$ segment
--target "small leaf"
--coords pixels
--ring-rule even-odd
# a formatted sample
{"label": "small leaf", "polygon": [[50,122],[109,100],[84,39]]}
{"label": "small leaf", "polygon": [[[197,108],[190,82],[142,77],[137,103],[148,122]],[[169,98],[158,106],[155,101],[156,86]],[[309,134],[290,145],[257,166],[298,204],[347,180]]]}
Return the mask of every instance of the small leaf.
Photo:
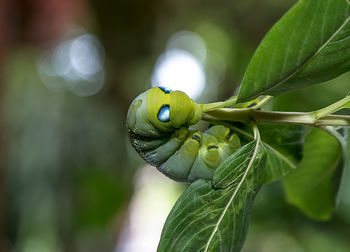
{"label": "small leaf", "polygon": [[332,79],[345,72],[350,70],[350,6],[348,0],[304,0],[298,2],[295,6],[282,17],[280,21],[275,24],[265,37],[256,51],[246,71],[238,97],[238,101],[240,102],[255,98],[260,95],[277,95],[284,92],[297,89]]}
{"label": "small leaf", "polygon": [[[270,183],[283,177],[292,170],[296,169],[296,164],[301,158],[304,139],[304,133],[305,127],[297,125],[275,124],[259,124],[259,130],[261,137],[261,142],[265,148],[266,158],[265,176],[264,183]],[[232,124],[230,127],[238,134],[243,142],[247,139],[249,140],[253,139],[253,135],[249,132],[249,128],[243,125],[236,125]]]}
{"label": "small leaf", "polygon": [[[200,179],[191,184],[189,188],[181,195],[168,217],[164,227],[158,248],[158,252],[187,251],[240,251],[245,239],[249,220],[249,216],[253,200],[263,181],[264,159],[265,161],[264,148],[258,141],[255,141],[243,147],[229,158],[230,160],[220,165],[214,174],[213,182]],[[246,155],[242,159],[239,154]],[[222,186],[226,188],[218,188]]]}
{"label": "small leaf", "polygon": [[267,156],[265,174],[265,183],[269,183],[279,179],[283,177],[293,170],[295,170],[297,162],[301,159],[302,151],[304,140],[304,127],[297,125],[282,125],[263,124],[259,126],[259,130],[261,134],[262,141],[265,147]]}
{"label": "small leaf", "polygon": [[302,210],[309,217],[321,220],[326,220],[330,218],[333,212],[335,204],[336,196],[339,186],[339,181],[337,176],[343,165],[342,158],[342,149],[336,138],[319,129],[315,128],[306,136],[304,148],[304,155],[296,170],[288,175],[285,179],[284,184],[287,200]]}

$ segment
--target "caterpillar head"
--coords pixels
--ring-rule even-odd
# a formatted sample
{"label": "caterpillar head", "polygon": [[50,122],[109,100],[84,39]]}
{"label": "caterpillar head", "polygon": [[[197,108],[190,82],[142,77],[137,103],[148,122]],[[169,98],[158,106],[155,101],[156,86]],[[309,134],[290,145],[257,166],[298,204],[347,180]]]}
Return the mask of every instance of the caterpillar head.
{"label": "caterpillar head", "polygon": [[146,137],[155,137],[164,135],[177,129],[183,126],[187,127],[196,123],[200,120],[202,112],[201,107],[184,93],[180,91],[171,91],[170,89],[162,87],[156,87],[148,90],[136,97],[130,106],[127,117],[127,125],[129,129],[133,134]]}

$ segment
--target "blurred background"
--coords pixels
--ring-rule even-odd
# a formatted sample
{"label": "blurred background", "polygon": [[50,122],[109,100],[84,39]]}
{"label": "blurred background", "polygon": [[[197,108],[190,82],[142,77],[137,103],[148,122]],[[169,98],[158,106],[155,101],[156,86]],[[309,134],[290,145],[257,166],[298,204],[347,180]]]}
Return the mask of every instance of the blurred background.
{"label": "blurred background", "polygon": [[[128,107],[135,96],[154,85],[161,84],[170,88],[183,90],[198,102],[211,102],[228,98],[235,92],[254,50],[269,29],[297,0],[286,0],[205,1],[166,0],[131,1],[63,0],[0,0],[0,251],[42,252],[77,251],[114,251],[118,252],[155,251],[166,216],[186,185],[173,182],[145,163],[132,148],[128,139],[125,121]],[[285,202],[281,184],[277,182],[263,187],[256,200],[248,236],[243,252],[309,252],[350,251],[350,207],[344,202],[350,199],[350,190],[346,191],[333,219],[328,222],[315,222],[305,217],[296,209]],[[281,96],[276,99],[275,106],[282,110],[306,111],[323,107],[345,96],[349,91],[350,74],[346,74],[330,82]]]}

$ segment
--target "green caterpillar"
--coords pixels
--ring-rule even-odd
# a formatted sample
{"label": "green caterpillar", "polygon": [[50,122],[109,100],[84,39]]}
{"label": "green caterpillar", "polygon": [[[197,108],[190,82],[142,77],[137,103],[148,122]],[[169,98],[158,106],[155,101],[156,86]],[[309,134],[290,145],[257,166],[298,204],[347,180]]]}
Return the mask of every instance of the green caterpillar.
{"label": "green caterpillar", "polygon": [[201,118],[202,112],[205,105],[197,104],[184,93],[180,91],[171,91],[170,89],[162,87],[157,87],[148,90],[136,97],[130,106],[127,117],[127,126],[129,130],[129,135],[131,143],[136,150],[145,160],[167,176],[175,180],[180,181],[192,182],[198,178],[209,179],[212,177],[214,171],[220,164],[224,160],[230,155],[240,148],[240,141],[237,135],[231,130],[221,125],[214,126],[203,132],[196,130],[189,129],[190,126],[197,123]]}

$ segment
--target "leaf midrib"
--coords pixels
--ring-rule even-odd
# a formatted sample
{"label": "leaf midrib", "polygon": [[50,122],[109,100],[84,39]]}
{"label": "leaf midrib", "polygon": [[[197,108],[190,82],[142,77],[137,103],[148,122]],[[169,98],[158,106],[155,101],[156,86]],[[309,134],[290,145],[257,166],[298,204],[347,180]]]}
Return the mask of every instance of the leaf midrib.
{"label": "leaf midrib", "polygon": [[226,205],[216,224],[214,229],[210,236],[208,241],[206,244],[204,252],[207,252],[211,243],[211,242],[215,235],[218,230],[219,226],[221,223],[229,207],[237,194],[246,178],[248,173],[252,166],[258,153],[260,142],[260,137],[258,137],[256,141],[256,144],[253,155],[243,176],[237,187],[233,193],[230,199]]}

